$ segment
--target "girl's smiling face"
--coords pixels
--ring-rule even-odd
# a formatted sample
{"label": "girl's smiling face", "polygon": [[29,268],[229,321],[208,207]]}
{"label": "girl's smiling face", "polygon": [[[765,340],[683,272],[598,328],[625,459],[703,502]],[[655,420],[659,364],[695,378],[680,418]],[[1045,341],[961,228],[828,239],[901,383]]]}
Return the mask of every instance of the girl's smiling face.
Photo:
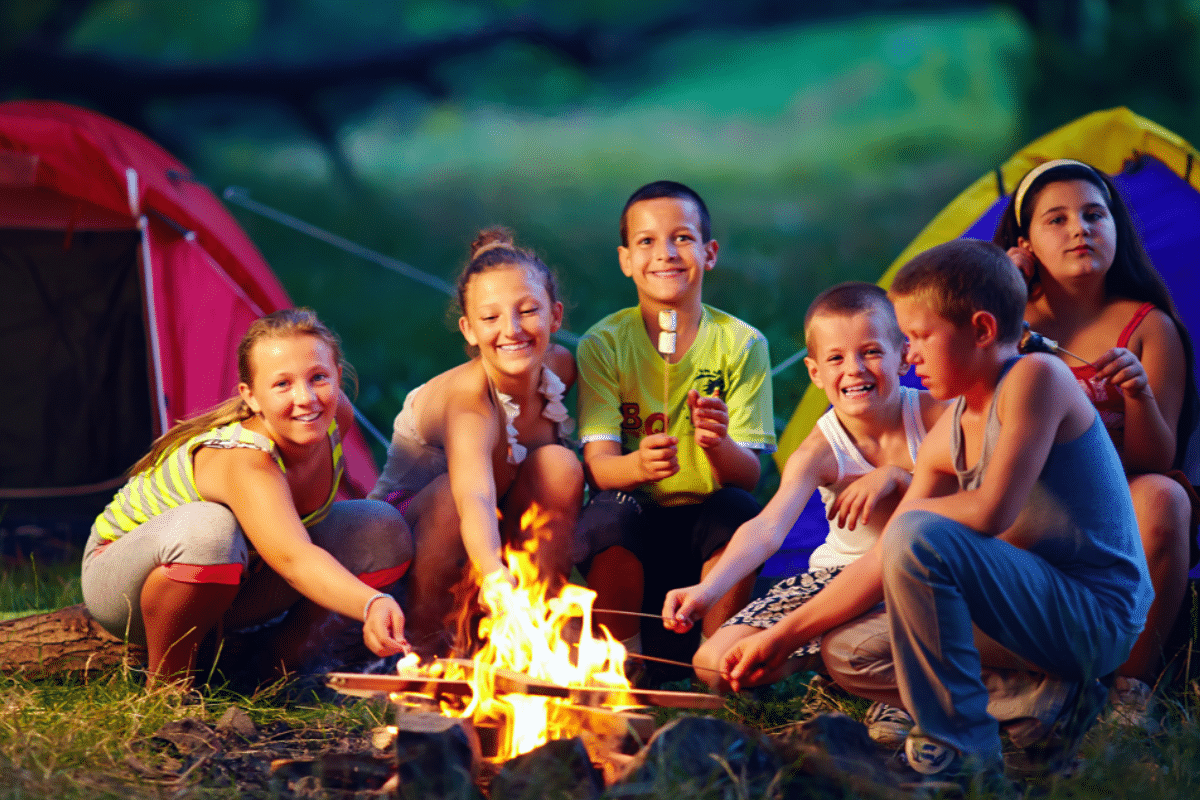
{"label": "girl's smiling face", "polygon": [[1049,183],[1038,194],[1029,226],[1028,238],[1019,238],[1018,244],[1032,253],[1043,269],[1042,282],[1064,283],[1075,279],[1104,275],[1112,265],[1116,250],[1116,226],[1101,190],[1089,181],[1080,179]]}
{"label": "girl's smiling face", "polygon": [[248,406],[261,420],[269,437],[278,445],[306,446],[324,440],[328,428],[336,413],[339,396],[340,369],[329,345],[317,336],[306,334],[264,337],[255,343],[250,351],[252,384],[239,383],[239,391]]}
{"label": "girl's smiling face", "polygon": [[526,374],[540,364],[550,344],[550,336],[561,327],[563,308],[561,302],[552,301],[542,276],[533,269],[514,264],[488,270],[472,275],[466,288],[464,314],[459,321],[460,330],[468,343],[478,349],[487,371],[516,377]]}

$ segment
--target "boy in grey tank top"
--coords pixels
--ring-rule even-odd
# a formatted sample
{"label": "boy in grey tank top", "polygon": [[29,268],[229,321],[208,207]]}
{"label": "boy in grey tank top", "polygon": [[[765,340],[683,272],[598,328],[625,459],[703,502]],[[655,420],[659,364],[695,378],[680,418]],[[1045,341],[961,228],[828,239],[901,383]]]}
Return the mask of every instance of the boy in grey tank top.
{"label": "boy in grey tank top", "polygon": [[1014,703],[997,702],[998,672],[985,679],[984,667],[1035,670],[1055,701],[1009,732],[1012,743],[1025,747],[1025,765],[1041,772],[1058,770],[1071,758],[1107,696],[1103,683],[1124,661],[1143,625],[1153,594],[1122,467],[1097,414],[1061,360],[1040,354],[1017,357],[1026,290],[1020,275],[1000,249],[983,241],[957,240],[919,254],[897,273],[889,294],[909,343],[908,359],[931,393],[940,399],[959,398],[953,414],[944,415],[922,443],[911,486],[879,540],[879,586],[890,652],[874,649],[874,664],[863,663],[864,630],[878,632],[879,614],[858,619],[826,635],[821,648],[829,673],[845,688],[878,701],[903,704],[917,723],[905,742],[904,756],[919,782],[933,790],[950,786],[988,791],[1007,790],[997,715],[1012,721]]}

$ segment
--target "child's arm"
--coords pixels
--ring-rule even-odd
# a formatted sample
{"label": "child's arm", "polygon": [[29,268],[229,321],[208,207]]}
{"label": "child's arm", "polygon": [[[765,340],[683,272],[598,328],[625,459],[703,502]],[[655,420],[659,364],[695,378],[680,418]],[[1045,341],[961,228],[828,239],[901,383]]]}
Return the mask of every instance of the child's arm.
{"label": "child's arm", "polygon": [[[840,493],[830,508],[829,519],[837,519],[838,525],[853,530],[859,524],[866,524],[877,508],[889,518],[896,504],[907,491],[912,479],[912,473],[908,467],[895,464],[883,464],[850,484]],[[919,395],[920,411],[925,431],[932,430],[938,420],[949,406],[950,402],[937,400],[923,390]]]}
{"label": "child's arm", "polygon": [[645,483],[667,478],[679,471],[676,438],[665,434],[655,434],[641,438],[638,450],[622,455],[620,442],[604,440],[585,443],[583,450],[585,469],[590,483],[600,490],[632,490]]}
{"label": "child's arm", "polygon": [[740,526],[730,540],[717,563],[699,584],[673,590],[666,595],[662,613],[665,627],[681,633],[690,629],[694,621],[700,619],[716,601],[777,551],[818,485],[830,484],[837,478],[837,461],[828,442],[818,427],[814,428],[786,462],[779,488],[760,514]]}
{"label": "child's arm", "polygon": [[1096,360],[1097,378],[1106,379],[1121,390],[1125,398],[1125,426],[1122,460],[1128,473],[1163,472],[1172,468],[1176,453],[1178,423],[1184,398],[1184,373],[1180,366],[1186,363],[1182,342],[1173,321],[1163,312],[1155,310],[1145,317],[1129,347],[1138,351],[1140,356],[1124,348],[1113,348]]}
{"label": "child's arm", "polygon": [[[985,535],[998,535],[1009,529],[1026,503],[1055,441],[1071,441],[1084,433],[1094,420],[1096,412],[1083,394],[1069,370],[1061,360],[1045,354],[1030,354],[1016,363],[999,389],[997,411],[1001,430],[980,488],[941,497],[905,496],[896,511],[898,515],[910,510],[927,510],[961,523]],[[951,415],[945,415],[929,436],[947,440]]]}
{"label": "child's arm", "polygon": [[[799,646],[835,627],[862,615],[883,600],[881,564],[881,537],[866,553],[848,565],[813,597],[772,627],[738,641],[722,658],[722,675],[736,692],[743,685],[756,685],[781,666]],[[954,490],[955,480],[952,469],[947,473],[949,458],[948,446],[938,448],[940,438],[949,441],[949,424],[938,423],[922,445],[911,483],[905,497],[938,497]]]}
{"label": "child's arm", "polygon": [[404,638],[404,614],[397,604],[390,600],[371,603],[369,619],[363,620],[367,602],[378,592],[349,571],[328,551],[313,543],[299,516],[286,478],[268,452],[245,448],[204,448],[198,453],[195,474],[197,490],[205,500],[225,504],[234,515],[249,542],[267,565],[303,596],[323,607],[349,618],[364,621],[364,641],[377,656],[389,655],[408,648]]}
{"label": "child's arm", "polygon": [[495,412],[462,390],[452,390],[446,402],[444,422],[447,467],[452,497],[459,517],[462,540],[470,561],[482,577],[504,568],[497,514],[496,490],[492,459],[492,454],[500,434]]}
{"label": "child's arm", "polygon": [[753,491],[760,477],[761,467],[757,453],[729,438],[729,411],[724,401],[717,394],[706,398],[693,389],[687,394],[687,403],[692,417],[697,445],[701,448],[708,460],[718,483],[723,486],[737,486],[748,491]]}

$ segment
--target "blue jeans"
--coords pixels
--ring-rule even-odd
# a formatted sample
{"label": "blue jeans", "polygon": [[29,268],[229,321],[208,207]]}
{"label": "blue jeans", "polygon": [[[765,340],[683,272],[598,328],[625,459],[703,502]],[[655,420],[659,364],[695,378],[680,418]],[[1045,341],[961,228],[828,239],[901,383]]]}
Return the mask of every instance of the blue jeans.
{"label": "blue jeans", "polygon": [[989,696],[976,639],[976,629],[1043,672],[1068,682],[1085,682],[1110,674],[1125,660],[1140,630],[1131,630],[1118,611],[1108,608],[1090,585],[1039,556],[930,512],[914,511],[895,519],[883,543],[883,572],[885,611],[892,663],[859,664],[846,668],[871,621],[853,622],[826,635],[821,647],[832,675],[842,683],[842,671],[852,672],[845,684],[855,692],[870,684],[894,680],[900,698],[922,733],[965,754],[1000,758],[999,722],[989,712]]}

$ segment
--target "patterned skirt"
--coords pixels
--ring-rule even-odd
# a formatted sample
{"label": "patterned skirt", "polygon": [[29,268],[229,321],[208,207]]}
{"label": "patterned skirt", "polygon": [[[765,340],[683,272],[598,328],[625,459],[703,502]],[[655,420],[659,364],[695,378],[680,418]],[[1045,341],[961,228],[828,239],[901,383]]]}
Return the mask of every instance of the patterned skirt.
{"label": "patterned skirt", "polygon": [[[810,567],[807,571],[781,581],[771,588],[765,596],[753,601],[721,626],[746,625],[758,628],[769,628],[813,597],[841,571],[843,567]],[[793,657],[804,657],[820,653],[820,638],[805,643],[793,653]]]}

